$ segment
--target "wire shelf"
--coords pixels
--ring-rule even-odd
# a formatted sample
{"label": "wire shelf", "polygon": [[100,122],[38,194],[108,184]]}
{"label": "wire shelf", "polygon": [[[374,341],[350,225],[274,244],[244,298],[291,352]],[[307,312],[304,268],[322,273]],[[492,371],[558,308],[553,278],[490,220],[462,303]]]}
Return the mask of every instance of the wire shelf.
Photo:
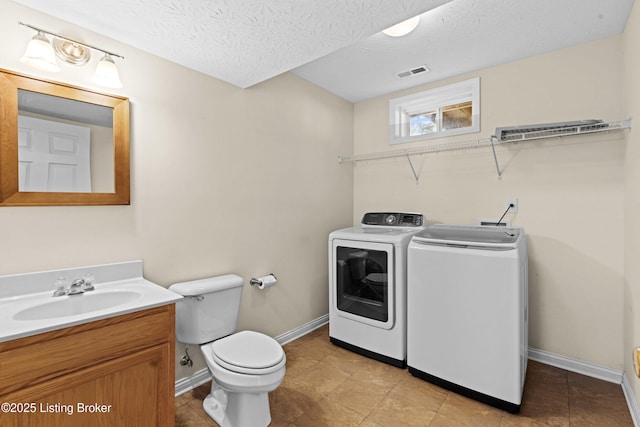
{"label": "wire shelf", "polygon": [[571,136],[614,131],[631,128],[631,119],[619,121],[559,128],[528,132],[516,133],[509,134],[507,140],[499,140],[493,136],[485,138],[432,145],[427,146],[396,150],[392,150],[374,153],[338,156],[338,162],[342,163],[381,159],[397,157],[405,157],[413,155],[443,152],[486,147],[493,147],[513,143],[517,143],[543,139]]}
{"label": "wire shelf", "polygon": [[495,147],[501,145],[525,142],[536,140],[615,131],[631,128],[631,119],[606,123],[595,123],[538,130],[527,132],[515,132],[507,134],[503,139],[499,139],[495,136],[479,139],[446,143],[413,148],[347,156],[338,156],[338,163],[354,162],[399,157],[406,157],[417,185],[419,181],[419,175],[414,168],[411,156],[416,155],[487,147],[491,147],[498,178],[501,179],[502,174],[496,153]]}

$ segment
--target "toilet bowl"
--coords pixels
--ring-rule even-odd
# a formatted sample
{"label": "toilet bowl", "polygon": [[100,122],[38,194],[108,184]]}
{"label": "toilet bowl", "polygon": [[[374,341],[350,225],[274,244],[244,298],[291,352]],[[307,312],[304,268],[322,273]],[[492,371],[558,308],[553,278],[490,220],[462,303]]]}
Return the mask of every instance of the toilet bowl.
{"label": "toilet bowl", "polygon": [[173,284],[169,289],[185,297],[176,304],[176,336],[178,341],[185,344],[198,344],[211,374],[212,380],[211,393],[204,399],[203,406],[207,414],[222,427],[267,427],[271,421],[268,394],[279,386],[285,375],[286,356],[280,344],[271,337],[255,331],[244,331],[233,333],[237,324],[243,281],[241,277],[235,274]]}
{"label": "toilet bowl", "polygon": [[205,399],[203,406],[206,412],[222,427],[267,426],[271,421],[268,398],[268,393],[276,389],[283,380],[285,372],[286,357],[280,345],[275,340],[261,333],[250,331],[242,331],[200,347],[213,379],[211,393]]}

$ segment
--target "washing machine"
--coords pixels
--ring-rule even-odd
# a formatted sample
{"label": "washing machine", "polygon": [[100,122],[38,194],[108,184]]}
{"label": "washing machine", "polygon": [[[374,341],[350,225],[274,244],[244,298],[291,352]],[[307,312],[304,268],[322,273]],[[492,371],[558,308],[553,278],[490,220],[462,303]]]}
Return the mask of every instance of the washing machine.
{"label": "washing machine", "polygon": [[330,341],[339,346],[374,359],[399,367],[406,367],[406,289],[407,247],[413,235],[425,228],[423,214],[410,213],[370,212],[365,214],[359,226],[334,231],[329,236],[329,329]]}
{"label": "washing machine", "polygon": [[410,371],[413,375],[464,395],[516,414],[520,408],[527,366],[528,338],[528,313],[527,246],[524,231],[518,228],[434,225],[413,236],[408,248],[408,340],[407,363]]}

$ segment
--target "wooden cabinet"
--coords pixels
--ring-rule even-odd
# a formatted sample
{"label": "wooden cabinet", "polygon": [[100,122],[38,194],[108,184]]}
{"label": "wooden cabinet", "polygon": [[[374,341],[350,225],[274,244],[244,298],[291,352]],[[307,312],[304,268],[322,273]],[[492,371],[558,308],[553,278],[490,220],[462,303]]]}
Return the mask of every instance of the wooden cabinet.
{"label": "wooden cabinet", "polygon": [[0,343],[0,420],[0,426],[68,427],[81,426],[174,426],[175,366],[175,305],[170,305],[149,309],[11,341]]}

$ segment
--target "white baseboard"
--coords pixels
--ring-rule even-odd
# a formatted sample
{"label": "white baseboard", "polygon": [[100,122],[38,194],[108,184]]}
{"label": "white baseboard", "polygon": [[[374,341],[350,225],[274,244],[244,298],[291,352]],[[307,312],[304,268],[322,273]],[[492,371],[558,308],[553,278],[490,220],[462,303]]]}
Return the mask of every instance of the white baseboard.
{"label": "white baseboard", "polygon": [[329,316],[330,315],[326,314],[322,316],[289,331],[275,337],[275,340],[279,342],[282,345],[284,345],[299,338],[328,323],[329,321]]}
{"label": "white baseboard", "polygon": [[196,372],[190,376],[177,380],[175,384],[175,397],[179,396],[211,380],[211,376],[207,367]]}
{"label": "white baseboard", "polygon": [[640,409],[628,377],[625,372],[623,374],[622,383],[622,387],[625,398],[633,421],[635,427],[640,427]]}
{"label": "white baseboard", "polygon": [[602,366],[590,363],[533,348],[529,348],[528,354],[528,358],[535,361],[584,375],[591,377],[618,384],[622,384],[623,371]]}
{"label": "white baseboard", "polygon": [[[282,334],[277,336],[274,338],[280,345],[284,345],[301,337],[328,323],[329,319],[329,315],[327,314],[313,320]],[[211,380],[210,371],[206,368],[198,371],[188,377],[177,380],[175,384],[175,395],[176,397],[185,393]]]}

